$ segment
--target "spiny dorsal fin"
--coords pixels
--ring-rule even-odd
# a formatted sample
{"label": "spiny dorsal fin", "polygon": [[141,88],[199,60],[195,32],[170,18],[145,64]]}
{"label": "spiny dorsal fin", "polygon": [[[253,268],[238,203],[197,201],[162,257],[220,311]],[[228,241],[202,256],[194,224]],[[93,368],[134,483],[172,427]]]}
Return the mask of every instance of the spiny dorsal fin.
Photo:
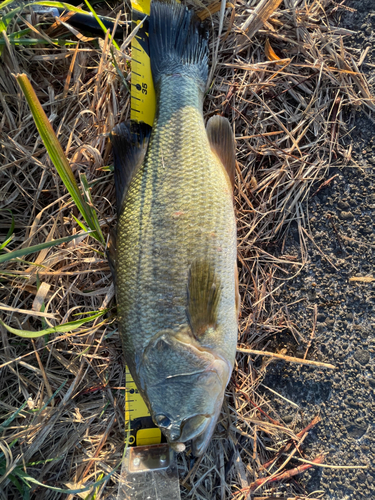
{"label": "spiny dorsal fin", "polygon": [[124,199],[133,176],[143,162],[146,154],[151,131],[151,127],[144,123],[137,123],[128,121],[117,125],[111,133],[110,137],[113,149],[114,157],[115,186],[116,190],[117,211],[120,215],[123,205]]}
{"label": "spiny dorsal fin", "polygon": [[236,159],[235,158],[235,146],[233,134],[229,121],[224,117],[216,115],[209,119],[206,129],[211,148],[214,151],[221,161],[229,177],[232,186],[234,188]]}
{"label": "spiny dorsal fin", "polygon": [[202,337],[209,327],[216,327],[217,323],[218,310],[221,294],[221,288],[219,279],[216,275],[213,266],[206,260],[201,261],[196,261],[191,265],[188,282],[188,296],[187,313],[190,326],[195,337],[198,338]]}

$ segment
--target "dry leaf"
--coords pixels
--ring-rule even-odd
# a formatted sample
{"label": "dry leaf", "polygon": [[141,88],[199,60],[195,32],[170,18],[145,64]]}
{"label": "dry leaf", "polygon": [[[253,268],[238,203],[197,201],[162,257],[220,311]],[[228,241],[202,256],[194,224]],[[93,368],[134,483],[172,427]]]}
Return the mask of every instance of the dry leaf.
{"label": "dry leaf", "polygon": [[52,285],[45,282],[42,282],[35,297],[32,305],[32,309],[35,311],[40,311],[42,306],[51,286]]}
{"label": "dry leaf", "polygon": [[265,54],[269,61],[280,61],[281,59],[281,58],[277,56],[277,55],[274,51],[268,39],[267,38],[265,45]]}

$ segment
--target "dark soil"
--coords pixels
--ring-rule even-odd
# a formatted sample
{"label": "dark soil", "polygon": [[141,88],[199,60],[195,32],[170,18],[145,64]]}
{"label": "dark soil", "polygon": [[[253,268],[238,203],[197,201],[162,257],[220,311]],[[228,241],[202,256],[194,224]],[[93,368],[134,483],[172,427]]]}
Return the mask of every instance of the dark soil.
{"label": "dark soil", "polygon": [[[331,363],[338,368],[334,371],[312,369],[280,362],[270,365],[264,384],[300,406],[299,412],[280,399],[279,413],[287,421],[298,418],[298,430],[307,425],[318,412],[323,419],[309,438],[309,448],[314,456],[327,452],[326,463],[340,466],[357,465],[368,465],[368,470],[319,468],[305,475],[303,481],[308,492],[319,490],[325,491],[323,498],[333,500],[355,500],[375,498],[375,408],[374,401],[375,379],[375,282],[349,282],[350,277],[375,276],[375,189],[375,123],[366,112],[353,112],[345,117],[348,133],[344,145],[353,144],[352,162],[332,168],[328,177],[338,174],[332,182],[309,201],[310,234],[321,251],[337,269],[308,241],[309,258],[301,274],[285,284],[280,299],[286,303],[304,299],[291,307],[290,311],[295,324],[305,339],[309,338],[313,323],[314,305],[318,308],[316,332],[308,357]],[[365,47],[370,47],[361,69],[371,81],[375,76],[375,0],[353,0],[345,3],[357,12],[338,10],[337,15],[341,15],[341,26],[359,32],[351,37],[349,42],[357,61]],[[300,245],[296,228],[292,228],[285,253],[298,255]],[[277,341],[289,345],[294,341],[287,333]]]}

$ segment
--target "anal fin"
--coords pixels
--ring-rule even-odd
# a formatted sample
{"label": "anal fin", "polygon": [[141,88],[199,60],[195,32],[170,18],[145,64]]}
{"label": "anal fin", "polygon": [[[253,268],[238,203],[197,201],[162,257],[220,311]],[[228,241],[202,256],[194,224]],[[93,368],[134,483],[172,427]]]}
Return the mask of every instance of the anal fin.
{"label": "anal fin", "polygon": [[208,120],[206,128],[207,133],[211,148],[216,155],[218,156],[226,171],[230,180],[232,187],[234,187],[236,166],[235,151],[235,144],[232,130],[228,119],[219,115],[215,115]]}
{"label": "anal fin", "polygon": [[110,137],[113,149],[114,157],[114,172],[116,193],[117,211],[119,215],[122,210],[124,200],[131,181],[135,173],[143,163],[147,150],[151,131],[151,127],[143,122],[139,123],[127,121],[119,124],[112,131]]}
{"label": "anal fin", "polygon": [[191,265],[188,282],[188,296],[187,313],[191,329],[194,335],[197,339],[203,336],[209,327],[215,328],[217,324],[218,310],[221,294],[221,288],[220,281],[216,274],[212,265],[206,260],[201,261],[196,261]]}

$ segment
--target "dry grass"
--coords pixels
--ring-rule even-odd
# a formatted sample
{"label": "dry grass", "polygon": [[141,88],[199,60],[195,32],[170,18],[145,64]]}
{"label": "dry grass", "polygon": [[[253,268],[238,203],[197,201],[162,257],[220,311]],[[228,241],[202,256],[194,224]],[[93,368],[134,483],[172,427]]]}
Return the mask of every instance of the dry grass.
{"label": "dry grass", "polygon": [[[304,241],[308,233],[307,200],[325,180],[330,164],[350,162],[350,151],[340,146],[340,138],[346,132],[343,114],[350,105],[374,111],[375,103],[357,66],[362,55],[345,49],[345,36],[351,33],[335,25],[339,4],[330,0],[284,0],[256,34],[249,39],[254,22],[254,6],[259,2],[238,0],[212,16],[212,53],[216,62],[205,104],[205,118],[218,113],[229,117],[237,140],[238,171],[235,192],[239,234],[240,291],[242,298],[239,339],[240,348],[265,349],[280,331],[288,330],[308,349],[310,340],[302,338],[288,314],[288,304],[279,303],[273,294],[300,270],[307,258]],[[5,235],[11,223],[11,210],[15,220],[15,236],[9,248],[13,250],[69,235],[81,230],[71,215],[79,216],[54,169],[39,138],[29,111],[12,74],[27,72],[76,174],[85,173],[91,185],[92,198],[105,236],[115,222],[113,176],[106,167],[113,163],[107,134],[115,124],[130,117],[129,94],[113,64],[108,38],[103,41],[85,41],[66,47],[47,45],[9,47],[4,50],[0,67],[0,229]],[[19,478],[20,491],[11,478],[26,473],[41,483],[62,489],[83,486],[112,471],[121,459],[124,447],[124,365],[113,309],[104,322],[100,317],[93,325],[70,334],[54,335],[34,341],[17,338],[0,326],[2,338],[0,392],[1,421],[9,419],[24,403],[28,403],[2,432],[0,466],[4,464],[0,499],[29,498],[21,493],[28,489]],[[302,485],[290,477],[304,469],[292,457],[303,453],[299,446],[308,433],[299,429],[298,408],[289,427],[281,420],[272,407],[273,394],[259,387],[272,359],[240,351],[215,438],[203,458],[194,462],[184,455],[179,458],[182,498],[244,500],[253,491],[255,498],[274,499],[281,483],[288,498],[307,498]],[[34,330],[75,319],[78,315],[113,305],[113,286],[103,247],[88,237],[5,264],[0,272],[1,318],[12,327]],[[41,18],[24,14],[13,21],[10,32],[23,29],[26,22],[35,27],[34,37],[56,38],[67,32],[62,26],[37,25]],[[284,255],[284,245],[290,223],[298,224],[301,246],[300,255]],[[31,499],[79,498],[73,494],[64,493],[30,483]],[[97,499],[113,498],[117,490],[117,471],[97,488]],[[129,81],[130,46],[115,54],[118,66]],[[105,12],[126,22],[130,19],[129,5],[120,4],[111,11],[107,6]],[[261,484],[260,478],[272,478],[281,472],[280,481]],[[195,9],[199,11],[211,2],[196,0]],[[318,463],[323,457],[308,457]],[[217,46],[219,29],[223,36]]]}

